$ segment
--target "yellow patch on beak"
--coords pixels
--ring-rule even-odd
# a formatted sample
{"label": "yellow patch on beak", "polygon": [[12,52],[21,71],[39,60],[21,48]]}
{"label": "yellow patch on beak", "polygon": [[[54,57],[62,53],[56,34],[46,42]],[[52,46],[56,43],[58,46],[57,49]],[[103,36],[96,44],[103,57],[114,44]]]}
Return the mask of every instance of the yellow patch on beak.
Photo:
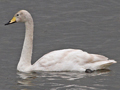
{"label": "yellow patch on beak", "polygon": [[16,17],[13,17],[9,22],[4,25],[8,25],[11,24],[16,23]]}
{"label": "yellow patch on beak", "polygon": [[13,17],[9,23],[13,23],[16,22],[16,17]]}

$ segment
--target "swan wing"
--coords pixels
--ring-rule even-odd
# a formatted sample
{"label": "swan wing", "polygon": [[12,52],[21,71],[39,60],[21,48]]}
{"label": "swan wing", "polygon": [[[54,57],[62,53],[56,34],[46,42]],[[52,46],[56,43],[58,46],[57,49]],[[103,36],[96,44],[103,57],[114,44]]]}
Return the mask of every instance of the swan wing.
{"label": "swan wing", "polygon": [[33,63],[34,69],[38,70],[49,71],[74,71],[72,70],[79,71],[85,71],[87,69],[93,69],[93,70],[102,68],[103,66],[105,67],[108,63],[108,66],[114,63],[116,63],[116,61],[112,60],[113,61],[109,60],[108,59],[108,58],[104,56],[95,54],[90,54],[81,50],[75,49],[62,49],[64,50],[59,50],[53,51],[47,54],[46,54],[42,57],[34,64]]}

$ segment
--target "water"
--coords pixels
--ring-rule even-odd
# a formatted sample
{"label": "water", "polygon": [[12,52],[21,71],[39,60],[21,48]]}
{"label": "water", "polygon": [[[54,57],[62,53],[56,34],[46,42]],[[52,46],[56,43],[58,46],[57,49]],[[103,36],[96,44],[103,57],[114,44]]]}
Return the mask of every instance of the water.
{"label": "water", "polygon": [[[73,0],[30,0],[26,0],[22,1],[18,0],[0,0],[0,17],[1,21],[0,26],[0,90],[120,90],[120,72],[119,70],[120,66],[119,61],[120,55],[120,29],[119,31],[120,25],[120,1],[118,0]],[[34,41],[34,47],[32,64],[43,55],[51,51],[60,49],[69,48],[81,49],[90,53],[95,53],[105,55],[111,59],[115,59],[118,63],[111,66],[110,70],[104,71],[100,71],[89,74],[77,72],[40,72],[25,74],[27,73],[21,73],[16,71],[16,67],[19,60],[23,42],[24,38],[24,25],[21,23],[19,23],[7,26],[3,25],[10,20],[17,11],[22,10],[20,9],[25,9],[29,11],[32,15],[34,19],[35,24]]]}

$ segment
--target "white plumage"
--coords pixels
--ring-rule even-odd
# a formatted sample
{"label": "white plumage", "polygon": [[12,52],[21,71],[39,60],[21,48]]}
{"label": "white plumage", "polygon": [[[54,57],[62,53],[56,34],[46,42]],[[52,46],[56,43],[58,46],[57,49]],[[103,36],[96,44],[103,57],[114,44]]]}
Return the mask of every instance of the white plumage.
{"label": "white plumage", "polygon": [[81,50],[77,49],[66,49],[53,51],[43,56],[37,61],[32,65],[31,64],[32,51],[33,45],[33,32],[34,28],[33,21],[32,17],[28,11],[24,10],[21,10],[17,13],[16,13],[12,20],[7,23],[6,25],[11,24],[15,22],[24,22],[26,27],[26,30],[24,43],[22,51],[20,60],[18,64],[17,69],[18,70],[22,72],[40,71],[86,71],[87,69],[92,70],[105,69],[111,65],[112,64],[117,62],[114,60],[108,60],[108,58],[104,56],[95,54],[90,54]]}

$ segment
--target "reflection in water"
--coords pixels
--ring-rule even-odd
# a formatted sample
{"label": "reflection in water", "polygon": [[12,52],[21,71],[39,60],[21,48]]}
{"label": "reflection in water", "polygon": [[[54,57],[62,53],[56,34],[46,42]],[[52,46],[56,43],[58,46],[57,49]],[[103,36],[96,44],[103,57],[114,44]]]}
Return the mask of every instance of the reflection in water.
{"label": "reflection in water", "polygon": [[[69,88],[76,88],[83,89],[85,90],[89,88],[90,89],[95,89],[94,87],[82,86],[78,84],[74,83],[75,84],[66,84],[67,82],[71,82],[71,81],[73,82],[77,80],[78,80],[89,77],[95,76],[108,74],[111,71],[107,70],[99,70],[101,71],[97,71],[93,73],[88,73],[72,72],[45,72],[29,73],[25,73],[17,72],[17,73],[19,76],[18,81],[18,85],[21,86],[33,86],[37,87],[36,86],[42,87],[46,88],[44,87],[50,87],[48,88],[52,87],[51,88],[50,90],[62,89]],[[30,89],[26,89],[24,90],[29,90]],[[25,89],[21,89],[23,90]]]}
{"label": "reflection in water", "polygon": [[20,76],[20,80],[18,80],[18,84],[25,86],[33,86],[35,84],[32,84],[32,80],[36,78],[37,76],[37,74],[35,73],[26,73],[18,72],[16,73]]}

